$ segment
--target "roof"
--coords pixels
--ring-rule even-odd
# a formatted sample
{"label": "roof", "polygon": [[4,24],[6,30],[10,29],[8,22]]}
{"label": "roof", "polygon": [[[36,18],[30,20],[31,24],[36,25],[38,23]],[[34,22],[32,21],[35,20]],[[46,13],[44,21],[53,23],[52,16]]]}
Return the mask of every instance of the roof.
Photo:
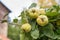
{"label": "roof", "polygon": [[1,3],[9,12],[10,14],[11,10],[8,8],[0,1],[0,5]]}

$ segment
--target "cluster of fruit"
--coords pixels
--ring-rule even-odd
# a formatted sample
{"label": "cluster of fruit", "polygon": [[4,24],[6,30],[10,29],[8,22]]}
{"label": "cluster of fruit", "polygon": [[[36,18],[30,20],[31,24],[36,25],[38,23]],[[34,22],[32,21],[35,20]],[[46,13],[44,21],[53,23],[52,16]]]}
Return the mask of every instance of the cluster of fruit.
{"label": "cluster of fruit", "polygon": [[[60,38],[59,35],[60,37],[60,31],[59,33],[60,29],[60,6],[58,5],[53,5],[52,7],[48,8],[39,8],[41,9],[34,8],[36,7],[34,3],[29,7],[29,8],[22,11],[20,17],[21,17],[20,24],[21,22],[20,30],[21,28],[20,33],[20,40],[24,40],[22,39],[27,40],[27,39],[30,40],[34,40],[32,39],[40,40],[52,40],[55,39],[53,40],[58,39]],[[35,7],[33,7],[33,6],[34,6]],[[24,37],[24,38],[23,39],[23,37]],[[26,39],[26,37],[27,37],[27,38]],[[50,38],[51,38],[52,39],[50,39]]]}
{"label": "cluster of fruit", "polygon": [[[42,9],[31,8],[29,9],[28,10],[28,14],[30,18],[35,19],[38,25],[43,26],[47,25],[48,23],[48,17],[45,15],[46,13],[45,9],[41,8]],[[27,32],[30,32],[31,28],[31,25],[28,23],[26,23],[22,25],[21,29],[22,29]]]}

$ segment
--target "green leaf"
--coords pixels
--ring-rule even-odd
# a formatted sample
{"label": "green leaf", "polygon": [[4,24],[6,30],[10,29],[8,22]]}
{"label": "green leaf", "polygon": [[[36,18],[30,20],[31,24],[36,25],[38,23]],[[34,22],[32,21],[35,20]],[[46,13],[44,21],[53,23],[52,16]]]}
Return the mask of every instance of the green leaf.
{"label": "green leaf", "polygon": [[29,37],[26,37],[26,35],[24,40],[29,40]]}
{"label": "green leaf", "polygon": [[36,28],[36,22],[32,22],[30,23],[32,27],[32,30],[35,30]]}
{"label": "green leaf", "polygon": [[15,27],[14,25],[9,24],[8,27],[9,25],[8,30],[8,37],[12,40],[19,40],[20,38],[20,28],[19,27]]}
{"label": "green leaf", "polygon": [[21,24],[27,23],[29,21],[25,18],[22,18],[21,20]]}
{"label": "green leaf", "polygon": [[26,10],[23,10],[21,13],[21,24],[27,23],[28,21],[27,17]]}
{"label": "green leaf", "polygon": [[35,39],[39,38],[39,30],[37,29],[33,30],[35,31],[31,31],[31,36],[34,40]]}
{"label": "green leaf", "polygon": [[58,28],[57,30],[56,28],[56,32],[60,35],[60,28]]}
{"label": "green leaf", "polygon": [[27,23],[28,21],[27,17],[25,17],[24,13],[21,19],[21,24]]}
{"label": "green leaf", "polygon": [[50,17],[49,19],[49,22],[54,22],[60,20],[60,14],[54,17]]}
{"label": "green leaf", "polygon": [[40,28],[39,31],[39,39],[40,39],[45,36],[43,32],[42,33],[42,28]]}
{"label": "green leaf", "polygon": [[56,39],[56,37],[54,33],[53,28],[54,27],[50,22],[49,24],[42,28],[42,31],[44,35],[50,38],[55,39]]}
{"label": "green leaf", "polygon": [[20,17],[21,17],[21,15],[17,16]]}
{"label": "green leaf", "polygon": [[59,39],[60,40],[60,35],[58,35],[57,39]]}
{"label": "green leaf", "polygon": [[60,11],[59,5],[55,5],[53,6],[47,10],[46,11],[46,15],[51,17],[59,15],[59,9]]}
{"label": "green leaf", "polygon": [[36,7],[37,4],[36,3],[32,3],[29,8]]}
{"label": "green leaf", "polygon": [[13,22],[16,23],[18,22],[18,19],[13,19]]}
{"label": "green leaf", "polygon": [[60,25],[60,20],[57,20],[56,23],[59,27]]}
{"label": "green leaf", "polygon": [[57,16],[59,14],[56,12],[47,12],[46,15],[50,17]]}
{"label": "green leaf", "polygon": [[54,39],[50,39],[50,38],[47,40],[56,40]]}
{"label": "green leaf", "polygon": [[20,34],[20,40],[25,40],[25,34]]}
{"label": "green leaf", "polygon": [[49,20],[49,22],[53,22],[58,20],[56,19],[53,19]]}
{"label": "green leaf", "polygon": [[54,37],[56,37],[56,39],[60,39],[60,36],[56,31]]}
{"label": "green leaf", "polygon": [[57,13],[60,9],[59,5],[55,5],[53,6],[57,11]]}

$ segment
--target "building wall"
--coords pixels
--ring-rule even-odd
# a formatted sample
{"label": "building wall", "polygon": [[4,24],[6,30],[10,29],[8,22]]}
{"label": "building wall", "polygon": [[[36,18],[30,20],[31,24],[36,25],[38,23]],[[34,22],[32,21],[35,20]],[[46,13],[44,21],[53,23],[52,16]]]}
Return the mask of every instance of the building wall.
{"label": "building wall", "polygon": [[[8,24],[7,22],[3,23],[0,23],[0,35],[4,35],[7,36]],[[6,13],[9,13],[7,9],[1,4],[0,5],[0,19],[1,21]],[[7,19],[7,17],[6,17],[3,19]]]}

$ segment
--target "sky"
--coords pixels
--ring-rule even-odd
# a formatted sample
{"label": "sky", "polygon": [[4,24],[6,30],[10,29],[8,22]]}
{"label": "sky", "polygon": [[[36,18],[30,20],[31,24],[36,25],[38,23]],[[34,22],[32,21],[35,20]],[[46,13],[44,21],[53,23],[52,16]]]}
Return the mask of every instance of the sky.
{"label": "sky", "polygon": [[[32,3],[38,1],[36,0],[0,0],[12,11],[9,15],[10,19],[11,17],[11,21],[15,18],[17,18],[20,13],[23,9],[24,8],[28,8]],[[57,0],[57,2],[60,2],[60,1]]]}
{"label": "sky", "polygon": [[9,16],[11,19],[12,22],[12,19],[17,18],[20,13],[23,9],[23,8],[27,8],[35,1],[33,0],[1,0],[4,4],[5,5],[12,11],[9,15]]}

